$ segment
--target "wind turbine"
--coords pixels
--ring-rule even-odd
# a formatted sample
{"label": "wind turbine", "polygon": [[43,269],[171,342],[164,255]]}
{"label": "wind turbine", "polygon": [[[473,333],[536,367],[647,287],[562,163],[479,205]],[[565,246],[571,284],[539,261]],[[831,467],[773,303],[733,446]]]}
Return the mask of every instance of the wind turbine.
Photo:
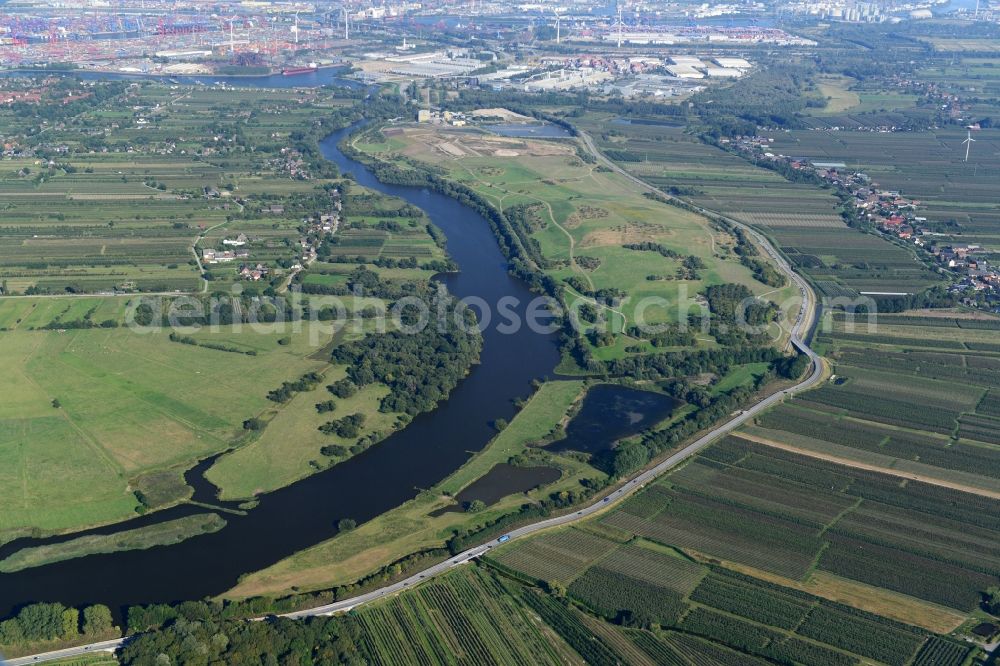
{"label": "wind turbine", "polygon": [[298,15],[299,11],[296,11],[294,15],[294,25],[292,29],[296,38],[294,42],[297,46],[299,40]]}
{"label": "wind turbine", "polygon": [[349,41],[349,20],[346,5],[343,8],[344,32],[344,37],[345,41]]}
{"label": "wind turbine", "polygon": [[968,130],[968,135],[967,139],[963,142],[966,146],[965,162],[968,162],[970,148],[972,143],[976,141],[971,137],[971,129]]}
{"label": "wind turbine", "polygon": [[556,22],[557,36],[557,46],[561,41],[561,33],[560,14],[557,8],[555,11]]}

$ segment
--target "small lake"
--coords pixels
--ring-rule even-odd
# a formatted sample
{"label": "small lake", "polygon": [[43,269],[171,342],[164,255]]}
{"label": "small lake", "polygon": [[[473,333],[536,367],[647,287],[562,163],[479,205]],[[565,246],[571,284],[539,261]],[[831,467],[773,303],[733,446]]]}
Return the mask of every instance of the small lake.
{"label": "small lake", "polygon": [[558,468],[545,466],[517,466],[506,463],[501,463],[496,465],[486,474],[472,483],[454,497],[459,504],[436,510],[429,515],[437,516],[453,512],[463,512],[469,503],[479,500],[490,506],[508,495],[527,492],[541,486],[556,482],[562,474]]}
{"label": "small lake", "polygon": [[[348,517],[360,524],[398,506],[450,475],[497,434],[492,424],[499,418],[510,420],[515,415],[514,399],[530,395],[532,380],[551,374],[560,359],[556,334],[537,333],[528,325],[507,332],[498,319],[483,331],[484,343],[480,361],[436,409],[416,416],[408,426],[356,456],[298,482],[259,497],[259,504],[243,516],[226,514],[227,528],[169,546],[88,556],[0,576],[0,618],[26,603],[44,601],[76,606],[103,603],[121,620],[123,607],[138,604],[161,603],[219,595],[234,586],[242,574],[257,571],[337,534],[337,521]],[[338,130],[319,143],[323,155],[345,172],[352,172],[359,184],[402,199],[424,210],[446,235],[448,253],[462,268],[439,279],[458,298],[478,297],[491,304],[513,296],[517,315],[523,322],[535,296],[521,280],[512,277],[487,220],[455,200],[425,189],[382,184],[367,167],[348,158],[337,146],[356,126]],[[107,534],[205,511],[200,507],[181,505],[98,530]],[[200,476],[210,459],[186,476],[199,499],[214,498],[214,490]],[[68,538],[79,534],[44,539],[23,538],[3,546],[3,554]],[[283,77],[300,81],[310,75]]]}
{"label": "small lake", "polygon": [[553,124],[537,124],[512,123],[508,124],[502,124],[486,125],[482,128],[503,136],[519,138],[568,138],[572,136],[570,132],[564,128]]}
{"label": "small lake", "polygon": [[644,126],[667,127],[684,127],[683,123],[678,123],[674,121],[664,120],[658,120],[639,118],[627,118],[618,116],[612,119],[610,123],[618,125],[635,125]]}
{"label": "small lake", "polygon": [[566,437],[545,447],[554,451],[578,451],[588,453],[599,453],[612,449],[617,440],[636,434],[667,418],[682,402],[664,394],[640,390],[613,384],[600,384],[590,389],[584,399],[578,414],[572,418],[566,428]]}

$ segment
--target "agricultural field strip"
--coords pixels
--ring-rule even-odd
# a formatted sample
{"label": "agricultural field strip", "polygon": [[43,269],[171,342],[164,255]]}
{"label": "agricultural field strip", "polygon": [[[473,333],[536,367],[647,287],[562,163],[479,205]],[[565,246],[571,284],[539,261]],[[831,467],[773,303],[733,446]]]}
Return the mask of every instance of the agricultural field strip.
{"label": "agricultural field strip", "polygon": [[[790,279],[801,287],[806,295],[808,303],[803,315],[793,328],[792,344],[811,359],[813,369],[809,376],[796,385],[766,398],[673,454],[652,468],[638,473],[603,499],[581,508],[573,513],[545,520],[513,530],[508,534],[510,541],[545,530],[570,524],[602,512],[614,506],[725,435],[730,433],[751,420],[754,416],[781,402],[788,396],[808,390],[820,381],[825,373],[822,359],[798,337],[801,331],[809,329],[815,312],[813,305],[815,297],[809,284],[788,265],[766,239],[753,229],[736,222],[754,236],[757,241]],[[474,547],[407,579],[356,597],[288,614],[287,617],[298,618],[342,612],[396,593],[491,551],[495,544],[489,543]],[[592,143],[586,142],[588,149],[600,160],[627,177],[633,178],[593,148]],[[641,186],[652,191],[658,191],[640,180],[633,179]]]}
{"label": "agricultural field strip", "polygon": [[[509,538],[515,539],[557,526],[570,524],[614,506],[666,472],[722,437],[746,423],[757,414],[784,400],[787,396],[807,390],[819,382],[824,375],[824,366],[820,357],[798,337],[799,332],[810,328],[814,314],[815,296],[810,285],[791,268],[764,237],[742,223],[736,220],[732,221],[753,235],[755,239],[775,261],[781,271],[786,273],[802,290],[807,302],[792,331],[791,343],[812,360],[813,369],[809,376],[794,387],[772,395],[693,442],[651,469],[639,473],[604,499],[583,508],[572,514],[549,519],[511,531]],[[480,556],[491,550],[494,544],[482,544],[466,551],[407,579],[357,597],[289,614],[285,617],[300,618],[318,615],[327,615],[346,610],[392,595]],[[646,189],[671,197],[623,170],[597,150],[588,135],[581,133],[585,146],[598,160]],[[24,663],[38,663],[58,658],[49,653],[30,657]],[[94,646],[83,646],[75,649],[85,651]]]}
{"label": "agricultural field strip", "polygon": [[1000,499],[1000,491],[991,490],[954,482],[935,477],[867,463],[851,458],[833,455],[781,442],[776,440],[745,432],[739,432],[737,436],[769,447],[807,456],[861,470],[880,473],[899,478],[920,481],[928,484],[994,499]]}

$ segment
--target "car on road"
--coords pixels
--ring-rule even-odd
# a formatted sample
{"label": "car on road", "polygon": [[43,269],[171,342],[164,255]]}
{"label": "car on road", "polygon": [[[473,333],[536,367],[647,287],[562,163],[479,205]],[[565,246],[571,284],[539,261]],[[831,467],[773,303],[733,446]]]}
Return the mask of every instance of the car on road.
{"label": "car on road", "polygon": [[497,541],[499,543],[503,543],[509,540],[510,539],[510,535],[509,534],[505,534],[498,538]]}

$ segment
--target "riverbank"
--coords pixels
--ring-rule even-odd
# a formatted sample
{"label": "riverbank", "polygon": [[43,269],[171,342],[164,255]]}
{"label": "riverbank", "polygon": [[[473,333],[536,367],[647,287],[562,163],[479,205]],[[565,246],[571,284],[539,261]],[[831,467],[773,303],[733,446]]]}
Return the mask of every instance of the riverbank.
{"label": "riverbank", "polygon": [[[483,331],[484,344],[480,362],[436,410],[416,417],[407,427],[356,456],[294,484],[260,497],[260,503],[245,516],[231,516],[225,529],[171,546],[85,557],[0,576],[0,615],[28,601],[51,599],[74,605],[101,602],[112,608],[218,595],[235,586],[240,575],[263,569],[336,535],[338,522],[348,517],[361,525],[417,496],[419,488],[430,488],[458,468],[496,434],[491,424],[500,419],[510,420],[515,412],[512,400],[529,395],[532,380],[551,373],[559,359],[554,336],[536,333],[525,327],[513,333],[500,333],[494,325]],[[448,251],[462,271],[439,278],[453,296],[463,298],[475,296],[492,303],[508,296],[520,304],[513,311],[524,320],[527,305],[534,297],[524,284],[507,274],[507,265],[486,220],[451,199],[417,188],[384,186],[362,166],[338,152],[337,143],[355,128],[335,132],[319,143],[324,156],[337,165],[341,173],[351,171],[359,184],[402,199],[426,211],[448,239]],[[173,517],[169,510],[157,518],[167,520]]]}
{"label": "riverbank", "polygon": [[449,535],[503,515],[526,502],[537,502],[554,493],[578,491],[582,479],[603,477],[602,472],[571,456],[538,456],[538,464],[557,466],[561,473],[559,481],[527,493],[511,494],[477,513],[435,513],[455,505],[454,496],[475,480],[487,474],[496,465],[520,456],[557,430],[584,393],[585,382],[577,380],[543,383],[508,425],[482,450],[451,475],[408,502],[351,531],[296,554],[266,569],[247,576],[234,588],[221,596],[226,599],[284,595],[293,588],[303,591],[319,590],[351,585],[384,567],[416,553],[445,549]]}
{"label": "riverbank", "polygon": [[219,514],[210,513],[184,517],[150,526],[128,530],[109,535],[90,535],[51,545],[23,548],[0,562],[0,572],[10,573],[85,556],[112,553],[129,550],[139,550],[175,544],[202,534],[217,532],[226,526],[226,522]]}

